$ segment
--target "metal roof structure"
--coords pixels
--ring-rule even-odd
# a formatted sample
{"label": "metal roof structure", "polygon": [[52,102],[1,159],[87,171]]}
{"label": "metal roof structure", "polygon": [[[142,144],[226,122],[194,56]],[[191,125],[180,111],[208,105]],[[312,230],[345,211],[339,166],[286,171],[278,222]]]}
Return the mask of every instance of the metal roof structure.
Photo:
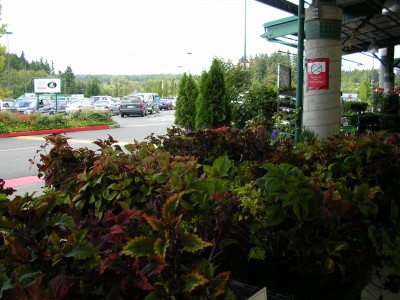
{"label": "metal roof structure", "polygon": [[[367,52],[372,42],[380,48],[385,48],[400,45],[400,0],[336,0],[336,4],[343,10],[343,17],[341,34],[342,46],[342,54],[344,55],[362,52]],[[289,17],[280,20],[274,21],[264,24],[265,32],[262,36],[270,41],[283,43],[283,44],[296,47],[297,43],[297,17]],[[298,5],[285,0],[255,0],[257,1],[297,16],[298,12]]]}

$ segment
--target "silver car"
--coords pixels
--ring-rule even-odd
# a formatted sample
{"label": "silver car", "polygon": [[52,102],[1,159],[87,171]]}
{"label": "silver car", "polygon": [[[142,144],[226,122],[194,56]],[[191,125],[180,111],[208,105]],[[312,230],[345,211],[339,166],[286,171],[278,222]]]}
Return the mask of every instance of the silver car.
{"label": "silver car", "polygon": [[118,115],[120,112],[119,108],[113,101],[109,100],[100,100],[96,102],[95,101],[94,106],[95,110],[106,111],[110,112],[111,115]]}

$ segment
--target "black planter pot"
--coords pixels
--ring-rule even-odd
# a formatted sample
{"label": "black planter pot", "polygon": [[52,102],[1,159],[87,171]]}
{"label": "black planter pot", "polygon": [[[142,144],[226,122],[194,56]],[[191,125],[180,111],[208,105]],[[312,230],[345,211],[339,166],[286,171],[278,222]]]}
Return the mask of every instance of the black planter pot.
{"label": "black planter pot", "polygon": [[294,272],[289,272],[290,268],[289,264],[285,265],[281,264],[275,265],[269,264],[255,260],[250,260],[244,261],[236,258],[236,263],[230,265],[232,283],[231,288],[236,294],[239,299],[246,299],[264,287],[267,287],[268,295],[268,300],[347,300],[359,300],[363,289],[370,282],[370,274],[366,271],[360,271],[359,273],[343,278],[332,276],[323,277],[319,275],[305,275]]}

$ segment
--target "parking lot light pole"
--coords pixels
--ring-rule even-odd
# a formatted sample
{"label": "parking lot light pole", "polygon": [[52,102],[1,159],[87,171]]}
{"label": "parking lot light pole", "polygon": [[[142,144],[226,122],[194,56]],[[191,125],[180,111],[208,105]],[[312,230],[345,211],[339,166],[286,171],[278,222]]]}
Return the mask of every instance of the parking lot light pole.
{"label": "parking lot light pole", "polygon": [[188,71],[188,72],[190,76],[190,55],[193,53],[191,52],[187,52],[187,53],[189,57]]}
{"label": "parking lot light pole", "polygon": [[7,62],[7,71],[8,75],[7,73],[8,79],[8,89],[10,92],[10,67],[9,50],[9,35],[13,33],[11,32],[6,32],[7,38],[7,56],[6,54]]}

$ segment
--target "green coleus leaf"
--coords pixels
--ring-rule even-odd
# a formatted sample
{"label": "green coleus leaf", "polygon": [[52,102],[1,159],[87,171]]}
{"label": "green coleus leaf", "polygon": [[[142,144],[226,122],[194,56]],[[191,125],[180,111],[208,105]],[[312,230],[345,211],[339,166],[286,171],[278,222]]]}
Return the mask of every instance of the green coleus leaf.
{"label": "green coleus leaf", "polygon": [[348,243],[344,241],[340,241],[342,242],[338,242],[335,247],[335,251],[343,251],[348,249],[349,247]]}
{"label": "green coleus leaf", "polygon": [[209,280],[205,277],[197,273],[193,272],[188,274],[182,275],[181,279],[183,287],[183,291],[185,292],[189,292],[193,291],[196,287],[206,284],[208,281]]}
{"label": "green coleus leaf", "polygon": [[133,238],[135,239],[129,241],[122,251],[122,254],[125,254],[134,257],[138,257],[142,256],[153,255],[154,253],[154,241],[152,238],[144,236],[140,236],[140,237]]}
{"label": "green coleus leaf", "polygon": [[42,272],[38,271],[34,272],[32,272],[23,274],[18,277],[18,279],[20,282],[22,287],[25,288],[29,287],[36,279],[42,275]]}
{"label": "green coleus leaf", "polygon": [[56,213],[48,222],[48,224],[51,226],[63,226],[63,227],[72,229],[75,228],[75,223],[73,218],[72,217],[62,213]]}
{"label": "green coleus leaf", "polygon": [[153,291],[148,294],[144,299],[145,300],[162,300],[166,299],[166,295],[160,291],[158,290],[154,291]]}
{"label": "green coleus leaf", "polygon": [[5,274],[1,273],[0,276],[0,299],[3,299],[3,294],[4,292],[13,288],[14,288],[14,286],[11,282],[11,279],[6,276]]}
{"label": "green coleus leaf", "polygon": [[161,238],[158,238],[155,243],[154,246],[154,250],[155,254],[161,256],[164,260],[165,258],[167,249],[169,246],[169,241]]}
{"label": "green coleus leaf", "polygon": [[252,247],[249,252],[249,258],[257,259],[262,260],[266,259],[265,258],[265,249],[261,247]]}
{"label": "green coleus leaf", "polygon": [[184,234],[181,238],[181,243],[184,251],[193,252],[200,250],[201,250],[207,247],[212,246],[212,244],[203,240],[199,237],[193,234]]}
{"label": "green coleus leaf", "polygon": [[152,228],[154,230],[158,232],[162,230],[163,228],[163,222],[155,217],[146,215],[143,215],[143,217],[146,221]]}
{"label": "green coleus leaf", "polygon": [[79,241],[77,244],[72,247],[73,248],[64,255],[67,257],[71,257],[79,260],[88,258],[96,253],[96,248],[90,243],[86,241]]}
{"label": "green coleus leaf", "polygon": [[166,202],[164,204],[162,208],[162,217],[164,222],[166,223],[170,223],[170,221],[174,218],[175,212],[179,203],[179,200],[182,194],[183,193],[178,193],[180,194],[175,194],[168,198]]}
{"label": "green coleus leaf", "polygon": [[215,160],[212,167],[214,171],[214,174],[219,177],[224,177],[228,175],[228,173],[230,166],[230,162],[228,157],[226,156],[221,156]]}

